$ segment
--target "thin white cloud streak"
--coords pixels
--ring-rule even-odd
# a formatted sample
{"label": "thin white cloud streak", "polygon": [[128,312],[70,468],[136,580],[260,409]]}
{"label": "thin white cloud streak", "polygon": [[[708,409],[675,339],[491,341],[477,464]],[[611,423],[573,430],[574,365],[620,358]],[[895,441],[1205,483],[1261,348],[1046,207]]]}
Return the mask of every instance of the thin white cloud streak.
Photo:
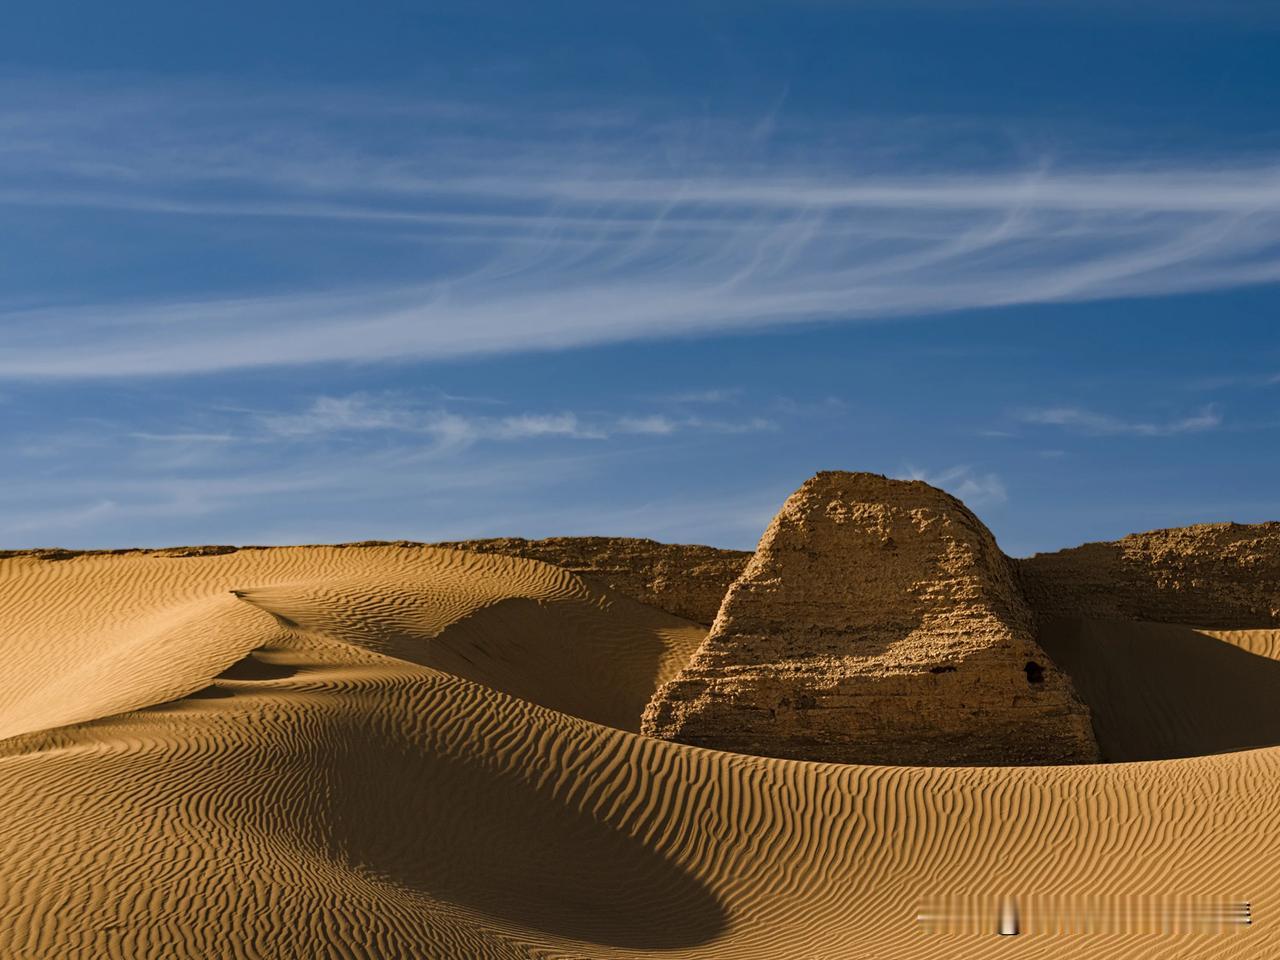
{"label": "thin white cloud streak", "polygon": [[523,413],[500,417],[469,416],[442,409],[425,409],[413,404],[354,394],[346,397],[317,397],[306,411],[294,414],[273,414],[262,416],[259,420],[269,435],[289,439],[309,439],[326,434],[379,431],[392,431],[426,435],[444,447],[459,447],[485,440],[511,441],[542,438],[607,439],[606,431],[583,424],[575,413]]}
{"label": "thin white cloud streak", "polygon": [[625,417],[620,420],[618,426],[619,430],[624,433],[658,435],[670,435],[678,429],[677,423],[670,418],[660,415],[651,415],[639,417]]}
{"label": "thin white cloud streak", "polygon": [[554,181],[515,183],[496,180],[467,180],[447,185],[449,190],[517,196],[533,193],[564,200],[649,204],[659,202],[678,186],[681,201],[730,207],[779,208],[980,211],[1019,207],[1048,212],[1209,213],[1249,213],[1280,207],[1280,166],[1240,170],[1098,172],[1089,174],[1026,175],[1022,174],[871,180],[865,183],[826,183],[809,178],[764,178],[734,182],[660,178],[600,182]]}
{"label": "thin white cloud streak", "polygon": [[488,122],[486,137],[473,134],[465,110],[432,109],[431,133],[361,154],[332,125],[359,121],[348,105],[238,110],[212,96],[180,115],[178,100],[122,95],[97,113],[49,95],[22,109],[0,106],[0,172],[8,184],[0,203],[99,205],[154,214],[245,218],[294,217],[366,220],[371,229],[420,230],[420,239],[470,251],[465,264],[391,282],[296,294],[97,304],[0,313],[0,378],[79,378],[197,374],[266,366],[441,359],[774,328],[795,323],[861,321],[1026,304],[1174,294],[1280,281],[1280,166],[1266,163],[1172,168],[986,170],[961,174],[857,175],[850,155],[803,160],[762,155],[747,132],[716,126],[713,147],[683,143],[677,165],[652,146],[637,151],[637,135],[594,132],[589,144],[548,135],[556,125]]}
{"label": "thin white cloud streak", "polygon": [[668,435],[681,431],[697,431],[728,434],[738,434],[777,430],[779,425],[774,421],[763,417],[752,417],[738,421],[699,417],[672,417],[664,415],[649,415],[638,417],[624,417],[619,420],[616,428],[618,433]]}
{"label": "thin white cloud streak", "polygon": [[478,433],[482,437],[488,436],[502,440],[515,440],[545,437],[564,437],[574,439],[607,439],[607,433],[584,426],[574,413],[560,413],[555,414],[522,414],[498,419],[494,424],[481,428]]}
{"label": "thin white cloud streak", "polygon": [[269,433],[284,437],[304,437],[319,434],[353,430],[411,430],[419,427],[419,420],[410,409],[376,402],[363,395],[356,394],[344,397],[316,397],[305,412],[293,414],[272,414],[261,417],[262,423]]}
{"label": "thin white cloud streak", "polygon": [[[1280,263],[1256,243],[1243,242],[1238,223],[1221,220],[1206,224],[1164,223],[1125,243],[1101,228],[1093,239],[1060,249],[1052,232],[1023,227],[961,248],[949,241],[897,262],[856,245],[846,245],[847,262],[832,263],[831,237],[821,234],[793,242],[782,228],[744,227],[741,236],[700,249],[673,243],[659,264],[636,263],[633,270],[601,275],[589,263],[495,264],[468,278],[391,290],[41,310],[0,314],[0,376],[11,378],[81,378],[188,374],[277,365],[449,358],[522,351],[562,349],[635,340],[770,328],[793,322],[873,319],[1032,303],[1169,294],[1280,280]],[[811,258],[782,273],[775,268],[795,242]],[[1268,218],[1280,237],[1280,216]]]}
{"label": "thin white cloud streak", "polygon": [[340,397],[324,396],[315,398],[306,410],[296,413],[261,414],[256,418],[267,439],[310,441],[327,435],[378,432],[396,432],[427,437],[441,451],[460,448],[487,441],[520,441],[544,439],[605,440],[621,435],[667,436],[680,432],[703,432],[735,434],[777,429],[775,422],[759,416],[736,421],[687,416],[679,417],[655,414],[586,417],[573,412],[525,412],[503,416],[485,416],[460,413],[437,407],[427,407],[403,398],[354,394]]}
{"label": "thin white cloud streak", "polygon": [[[634,206],[705,205],[729,209],[906,209],[978,211],[1022,206],[1052,211],[1247,213],[1280,205],[1280,162],[1214,163],[1191,169],[1149,163],[1128,170],[1053,171],[1047,162],[1025,171],[850,177],[840,169],[866,165],[858,154],[810,156],[807,165],[788,159],[782,172],[750,144],[753,129],[727,121],[702,123],[700,138],[678,124],[647,123],[635,115],[590,131],[590,148],[560,131],[575,116],[512,116],[478,104],[401,104],[372,98],[241,95],[187,87],[168,96],[150,90],[73,87],[44,91],[10,81],[10,102],[0,101],[0,166],[10,182],[0,201],[65,204],[110,204],[159,212],[287,215],[294,208],[307,216],[450,217],[450,211],[308,207],[308,199],[345,196],[415,198],[503,197],[515,200]],[[353,145],[351,125],[393,117],[397,110],[419,113],[391,147],[378,152]],[[238,183],[276,190],[257,194],[256,202],[165,199],[165,189],[195,183]],[[608,128],[631,129],[630,136],[609,137]],[[669,162],[673,151],[685,157],[683,169]],[[513,145],[522,159],[513,163]]]}
{"label": "thin white cloud streak", "polygon": [[1213,430],[1222,425],[1223,419],[1216,407],[1210,406],[1190,416],[1159,422],[1128,419],[1077,407],[1060,406],[1026,410],[1020,413],[1017,419],[1026,424],[1060,427],[1092,435],[1109,436],[1122,435],[1152,437],[1162,437]]}

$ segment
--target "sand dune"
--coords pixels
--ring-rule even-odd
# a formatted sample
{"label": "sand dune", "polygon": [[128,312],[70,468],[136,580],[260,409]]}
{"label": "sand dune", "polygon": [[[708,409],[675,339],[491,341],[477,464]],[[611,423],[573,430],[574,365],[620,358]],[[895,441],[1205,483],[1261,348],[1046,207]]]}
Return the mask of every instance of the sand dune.
{"label": "sand dune", "polygon": [[[1280,955],[1268,899],[1280,876],[1280,749],[1262,699],[1278,644],[1276,632],[1210,633],[1173,627],[1059,625],[1045,644],[1094,709],[1101,747],[1115,758],[1184,756],[1130,763],[1047,767],[899,767],[826,764],[739,756],[634,735],[647,696],[676,672],[706,631],[535,561],[423,547],[279,548],[190,557],[143,555],[0,559],[0,621],[6,659],[0,694],[0,919],[0,956],[114,958],[723,957],[727,958],[1264,957]],[[1011,894],[1031,898],[1199,897],[1253,901],[1255,927],[1164,935],[1142,928],[1059,938],[1030,923],[1025,937],[924,932],[916,917],[922,903],[945,896],[993,900]],[[1254,723],[1209,717],[1208,700],[1179,713],[1209,664],[1224,667],[1214,696],[1237,694]],[[1117,662],[1090,670],[1104,644]]]}
{"label": "sand dune", "polygon": [[1054,620],[1046,624],[1039,639],[1056,663],[1070,673],[1081,696],[1089,703],[1104,760],[1117,761],[1176,758],[1280,745],[1280,629],[1221,631],[1166,624],[1087,620]]}

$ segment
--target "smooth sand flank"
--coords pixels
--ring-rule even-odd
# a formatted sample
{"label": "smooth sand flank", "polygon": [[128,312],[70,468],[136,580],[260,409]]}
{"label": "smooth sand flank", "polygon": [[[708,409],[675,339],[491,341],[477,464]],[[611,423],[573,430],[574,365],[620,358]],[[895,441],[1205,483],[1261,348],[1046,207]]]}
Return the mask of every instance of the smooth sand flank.
{"label": "smooth sand flank", "polygon": [[[1280,751],[1260,699],[1275,686],[1276,631],[1207,632],[1126,624],[1066,623],[1044,644],[1094,710],[1103,755],[1156,757],[1223,749],[1240,752],[1109,765],[945,768],[833,765],[742,756],[642,738],[633,733],[648,694],[677,671],[706,631],[535,561],[421,548],[281,548],[186,558],[138,555],[0,560],[0,732],[0,958],[331,958],[638,957],[812,958],[1071,957],[1280,957],[1270,906],[1280,875]],[[915,919],[921,902],[945,896],[1199,896],[1253,901],[1254,929],[1232,935],[924,935]],[[1252,721],[1212,720],[1214,696],[1224,717],[1243,702]],[[1198,683],[1218,663],[1227,679]],[[1177,707],[1195,696],[1190,722]],[[1117,661],[1097,666],[1104,645]]]}

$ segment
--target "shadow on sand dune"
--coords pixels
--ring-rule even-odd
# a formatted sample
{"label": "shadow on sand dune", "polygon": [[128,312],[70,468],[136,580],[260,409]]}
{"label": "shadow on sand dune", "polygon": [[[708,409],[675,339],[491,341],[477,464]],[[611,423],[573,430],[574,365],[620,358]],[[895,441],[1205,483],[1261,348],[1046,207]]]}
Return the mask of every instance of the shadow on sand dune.
{"label": "shadow on sand dune", "polygon": [[1228,641],[1190,627],[1155,623],[1063,619],[1046,622],[1037,638],[1050,657],[1071,676],[1077,691],[1091,709],[1095,731],[1106,762],[1179,758],[1280,745],[1280,661],[1253,653]]}
{"label": "shadow on sand dune", "polygon": [[395,884],[485,915],[502,925],[555,937],[636,950],[688,948],[711,941],[727,929],[727,914],[716,896],[700,881],[658,853],[652,844],[616,828],[590,809],[591,786],[555,787],[566,779],[550,769],[515,775],[478,747],[453,756],[420,752],[373,739],[334,759],[329,795],[334,857]]}
{"label": "shadow on sand dune", "polygon": [[198,700],[226,699],[235,695],[235,686],[228,686],[220,681],[232,681],[242,684],[246,682],[258,682],[289,678],[297,672],[297,667],[290,664],[279,663],[272,661],[273,652],[262,647],[253,651],[218,674],[210,685],[190,693],[179,699]]}
{"label": "shadow on sand dune", "polygon": [[[578,587],[547,598],[501,597],[440,617],[441,599],[420,583],[398,584],[369,603],[362,593],[365,585],[338,582],[319,590],[282,586],[231,591],[240,599],[268,613],[286,630],[301,630],[459,676],[555,710],[618,729],[639,732],[641,715],[654,689],[678,668],[706,634],[705,628],[606,589]],[[270,679],[263,676],[225,674],[223,679]],[[244,668],[262,669],[249,662]],[[534,574],[542,566],[530,564]]]}

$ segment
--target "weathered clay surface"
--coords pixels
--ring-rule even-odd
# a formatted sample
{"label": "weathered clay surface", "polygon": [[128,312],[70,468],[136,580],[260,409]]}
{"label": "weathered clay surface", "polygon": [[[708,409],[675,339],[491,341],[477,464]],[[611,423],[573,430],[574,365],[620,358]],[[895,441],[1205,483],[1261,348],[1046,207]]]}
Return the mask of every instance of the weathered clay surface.
{"label": "weathered clay surface", "polygon": [[558,537],[539,540],[507,538],[440,543],[436,546],[516,556],[552,563],[601,582],[620,593],[694,622],[710,624],[714,619],[730,583],[739,576],[751,553],[700,546],[663,544],[651,540],[603,537]]}
{"label": "weathered clay surface", "polygon": [[1129,535],[1115,542],[1101,542],[1015,561],[1025,596],[1039,618],[1070,617],[1166,622],[1204,627],[1247,628],[1280,626],[1280,522],[1249,525],[1227,523],[1198,525]]}
{"label": "weathered clay surface", "polygon": [[744,753],[814,760],[887,764],[1007,764],[1087,762],[1098,758],[1087,709],[1032,638],[1032,617],[1018,591],[1009,564],[982,523],[956,499],[926,484],[861,473],[827,472],[816,475],[789,498],[764,535],[741,577],[732,584],[708,637],[681,674],[658,691],[646,710],[641,730],[651,736]]}

